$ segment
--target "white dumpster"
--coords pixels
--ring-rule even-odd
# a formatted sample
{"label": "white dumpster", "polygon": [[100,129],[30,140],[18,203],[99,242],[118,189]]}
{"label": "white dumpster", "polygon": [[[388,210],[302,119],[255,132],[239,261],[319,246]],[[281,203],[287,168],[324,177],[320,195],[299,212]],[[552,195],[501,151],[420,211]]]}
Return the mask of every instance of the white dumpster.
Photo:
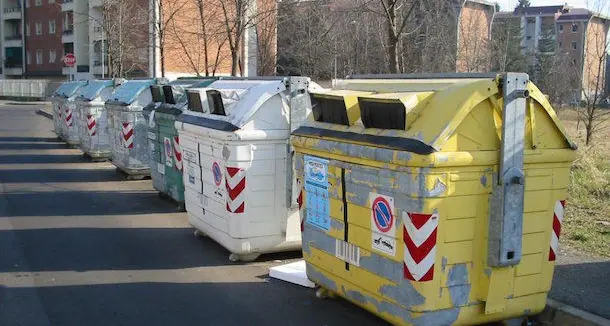
{"label": "white dumpster", "polygon": [[[87,81],[76,81],[72,82],[68,82],[62,83],[54,93],[52,101],[53,105],[53,114],[54,130],[58,137],[66,141],[74,126],[75,118],[75,114],[73,111],[73,101],[77,95],[77,91],[85,85],[86,85]],[[73,137],[72,142],[75,141]]]}
{"label": "white dumpster", "polygon": [[178,131],[183,154],[185,193],[185,204],[190,222],[199,233],[206,234],[230,251],[232,261],[251,261],[264,253],[297,250],[301,247],[300,224],[292,165],[292,153],[289,140],[290,133],[302,123],[311,111],[308,89],[310,82],[306,77],[293,77],[258,80],[218,80],[206,88],[188,91],[189,106],[175,124]]}
{"label": "white dumpster", "polygon": [[94,160],[105,160],[111,158],[111,150],[107,114],[105,106],[105,102],[110,98],[117,86],[118,86],[124,81],[117,78],[117,80],[98,80],[90,81],[86,86],[82,88],[81,95],[76,98],[75,102],[77,107],[78,115],[76,122],[78,135],[80,142],[80,147],[84,154]]}
{"label": "white dumpster", "polygon": [[126,175],[127,179],[142,179],[150,175],[148,142],[147,139],[147,122],[142,114],[143,108],[152,103],[152,97],[150,89],[151,85],[155,84],[155,80],[151,79],[144,80],[129,80],[116,89],[112,96],[106,103],[108,118],[112,157],[113,164],[122,172]]}

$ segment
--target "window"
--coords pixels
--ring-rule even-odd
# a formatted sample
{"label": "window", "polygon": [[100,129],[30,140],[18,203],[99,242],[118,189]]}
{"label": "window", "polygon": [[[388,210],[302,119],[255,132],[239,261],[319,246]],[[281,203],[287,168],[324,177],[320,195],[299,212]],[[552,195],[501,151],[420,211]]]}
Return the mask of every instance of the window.
{"label": "window", "polygon": [[42,65],[43,63],[43,51],[39,49],[39,50],[36,51],[36,64],[38,65]]}
{"label": "window", "polygon": [[31,56],[29,51],[27,51],[26,54],[26,59],[27,65],[31,65]]}
{"label": "window", "polygon": [[558,47],[561,48],[562,48],[562,44],[561,40],[558,44]]}
{"label": "window", "polygon": [[26,36],[30,36],[30,27],[29,23],[26,23],[25,28],[25,30]]}
{"label": "window", "polygon": [[559,32],[562,33],[563,33],[564,29],[564,28],[563,24],[559,24]]}
{"label": "window", "polygon": [[36,35],[42,35],[42,23],[40,22],[36,22],[35,29],[36,27]]}
{"label": "window", "polygon": [[572,42],[571,46],[572,44],[572,49],[575,50],[577,49],[577,42]]}
{"label": "window", "polygon": [[56,59],[56,50],[54,49],[50,50],[49,51],[49,63],[55,63]]}
{"label": "window", "polygon": [[578,26],[579,28],[578,24],[572,24],[572,32],[578,32]]}
{"label": "window", "polygon": [[56,32],[56,24],[55,20],[50,20],[49,23],[49,34],[55,34]]}
{"label": "window", "polygon": [[42,0],[35,0],[35,6],[41,6],[42,4]]}

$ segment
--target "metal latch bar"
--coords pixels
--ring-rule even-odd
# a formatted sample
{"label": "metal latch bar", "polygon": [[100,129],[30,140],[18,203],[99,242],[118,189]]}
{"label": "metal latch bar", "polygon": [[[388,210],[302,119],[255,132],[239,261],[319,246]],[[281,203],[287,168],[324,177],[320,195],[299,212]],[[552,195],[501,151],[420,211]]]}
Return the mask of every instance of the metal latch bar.
{"label": "metal latch bar", "polygon": [[523,73],[506,73],[501,80],[504,101],[500,157],[497,181],[494,185],[490,203],[488,247],[488,265],[493,267],[517,265],[521,259],[522,253],[523,221],[525,178],[523,167],[527,99],[529,95],[527,88],[529,76]]}

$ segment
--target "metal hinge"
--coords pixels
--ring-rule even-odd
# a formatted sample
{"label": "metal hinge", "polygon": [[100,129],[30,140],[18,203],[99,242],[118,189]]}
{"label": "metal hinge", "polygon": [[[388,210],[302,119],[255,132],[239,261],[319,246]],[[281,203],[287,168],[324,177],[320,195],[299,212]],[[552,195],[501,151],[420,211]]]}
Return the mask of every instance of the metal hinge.
{"label": "metal hinge", "polygon": [[494,186],[490,202],[488,248],[488,266],[495,267],[516,265],[521,261],[522,251],[523,217],[524,203],[525,176],[523,166],[527,99],[530,95],[527,88],[529,81],[529,75],[522,73],[506,73],[499,81],[499,85],[502,89],[504,102],[503,111],[501,148],[497,181]]}

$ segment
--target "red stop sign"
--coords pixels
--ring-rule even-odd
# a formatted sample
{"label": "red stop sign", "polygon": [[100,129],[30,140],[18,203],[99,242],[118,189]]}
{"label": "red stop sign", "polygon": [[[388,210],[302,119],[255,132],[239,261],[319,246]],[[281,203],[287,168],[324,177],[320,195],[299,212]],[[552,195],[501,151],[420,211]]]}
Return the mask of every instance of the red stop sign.
{"label": "red stop sign", "polygon": [[75,55],[71,53],[67,53],[65,56],[63,62],[64,60],[65,65],[69,67],[73,67],[76,63],[76,59]]}

